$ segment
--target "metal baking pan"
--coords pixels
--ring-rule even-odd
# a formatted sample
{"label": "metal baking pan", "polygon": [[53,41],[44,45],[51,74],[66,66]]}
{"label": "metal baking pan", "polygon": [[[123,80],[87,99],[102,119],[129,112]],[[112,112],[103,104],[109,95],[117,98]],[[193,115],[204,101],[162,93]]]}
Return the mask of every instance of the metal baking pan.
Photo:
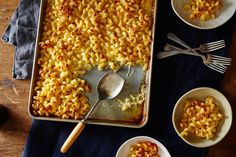
{"label": "metal baking pan", "polygon": [[[124,67],[119,70],[118,73],[120,75],[126,80],[124,88],[121,92],[115,99],[111,100],[104,100],[100,102],[96,108],[87,121],[87,123],[91,124],[104,125],[117,126],[124,127],[139,128],[143,127],[148,121],[150,97],[151,78],[152,70],[153,53],[154,43],[154,38],[156,18],[156,12],[157,2],[158,1],[154,0],[153,5],[154,10],[153,13],[154,17],[153,18],[152,37],[151,50],[151,54],[149,68],[147,71],[143,71],[142,67],[132,67],[129,75],[127,75],[128,67]],[[35,94],[34,88],[37,81],[38,75],[38,64],[37,64],[39,48],[38,47],[38,43],[40,40],[42,24],[43,23],[46,0],[42,0],[41,2],[39,16],[38,28],[36,40],[35,52],[33,68],[30,90],[29,100],[28,105],[28,112],[30,116],[34,119],[43,120],[57,121],[66,122],[79,122],[79,120],[71,119],[64,119],[56,117],[47,117],[35,116],[32,111],[32,107],[33,97]],[[118,105],[118,99],[123,100],[131,94],[139,93],[142,83],[144,83],[146,87],[145,101],[138,109],[132,112],[126,111],[122,111]],[[90,105],[93,105],[97,99],[96,86],[99,79],[106,71],[99,71],[95,69],[90,70],[92,71],[87,72],[84,78],[89,84],[93,90],[90,93],[86,94],[88,96]]]}

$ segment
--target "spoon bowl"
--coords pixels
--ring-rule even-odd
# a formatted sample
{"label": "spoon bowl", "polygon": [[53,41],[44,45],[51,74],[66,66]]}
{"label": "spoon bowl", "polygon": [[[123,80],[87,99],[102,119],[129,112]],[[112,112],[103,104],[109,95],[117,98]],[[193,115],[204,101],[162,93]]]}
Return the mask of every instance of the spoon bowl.
{"label": "spoon bowl", "polygon": [[99,95],[99,97],[101,100],[104,99],[112,99],[118,95],[122,89],[124,84],[124,79],[121,77],[115,72],[108,72],[102,77],[97,86],[97,90]]}

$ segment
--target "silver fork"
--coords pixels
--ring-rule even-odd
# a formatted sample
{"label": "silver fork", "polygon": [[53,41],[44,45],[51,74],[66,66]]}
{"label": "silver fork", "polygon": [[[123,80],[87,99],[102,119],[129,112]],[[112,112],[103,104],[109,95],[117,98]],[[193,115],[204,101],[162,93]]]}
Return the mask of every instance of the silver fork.
{"label": "silver fork", "polygon": [[[230,65],[231,61],[231,58],[225,57],[214,55],[209,54],[206,56],[204,56],[209,58],[210,57],[212,62],[214,62],[218,64],[222,64],[226,66],[229,65]],[[169,56],[175,55],[180,53],[177,51],[182,51],[180,52],[184,54],[186,53],[187,55],[187,52],[192,52],[188,50],[191,50],[189,49],[182,50],[184,49],[182,49],[169,44],[167,44],[164,46],[164,50],[170,52],[169,54],[168,52],[168,56]],[[166,57],[167,57],[167,55],[164,56],[164,54],[163,54],[163,58]],[[167,52],[160,52],[162,53],[166,53]],[[202,55],[201,53],[200,55]]]}
{"label": "silver fork", "polygon": [[[158,58],[160,59],[168,57],[179,54],[181,54],[177,51],[181,51],[182,54],[189,52],[190,52],[194,49],[186,49],[184,50],[169,44],[165,44],[164,49],[166,51],[162,52],[159,52],[157,55]],[[231,61],[231,58],[225,57],[214,55],[209,54],[205,57],[211,57],[212,62],[214,62],[218,64],[222,64],[228,66],[226,65],[230,65]],[[168,50],[168,54],[167,52]]]}
{"label": "silver fork", "polygon": [[167,36],[170,40],[175,41],[177,43],[178,43],[186,48],[191,49],[192,49],[193,52],[197,53],[196,50],[200,50],[202,52],[211,52],[225,47],[225,42],[224,40],[220,40],[212,42],[211,42],[204,44],[199,44],[201,45],[197,48],[192,48],[189,46],[183,41],[179,38],[173,33],[168,33]]}
{"label": "silver fork", "polygon": [[[208,67],[218,72],[223,73],[227,70],[227,65],[230,65],[231,63],[231,58],[225,57],[214,55],[209,54],[205,55],[203,55],[196,52],[198,51],[192,50],[192,52],[184,52],[182,53],[187,54],[201,57],[203,59],[203,63]],[[175,35],[176,34],[170,33],[169,34],[168,32],[167,37],[172,40],[189,49],[191,49],[191,47],[189,46]],[[195,53],[192,53],[193,52]]]}
{"label": "silver fork", "polygon": [[223,73],[227,70],[227,66],[220,64],[216,62],[210,58],[204,55],[196,53],[189,52],[182,49],[176,47],[169,44],[166,44],[165,46],[165,50],[171,50],[169,51],[164,51],[157,54],[157,56],[160,60],[161,59],[175,55],[180,54],[184,54],[189,55],[198,56],[202,58],[204,64],[208,67],[218,72]]}
{"label": "silver fork", "polygon": [[[200,46],[196,48],[190,48],[183,51],[189,52],[198,50],[202,52],[203,53],[211,52],[225,47],[225,41],[223,40],[219,40],[217,41],[211,42],[203,44],[200,44]],[[164,51],[168,51],[170,50],[166,50]],[[177,49],[177,47],[174,48]]]}
{"label": "silver fork", "polygon": [[[211,58],[213,61],[214,62],[220,64],[226,65],[230,65],[231,63],[231,58],[219,56],[217,55],[207,54],[205,57]],[[178,43],[183,46],[189,49],[192,49],[191,47],[186,44],[186,43],[179,38],[173,33],[168,33],[167,36],[170,40],[175,41],[177,43]],[[177,47],[172,46],[172,49],[174,49],[178,51],[179,50],[175,48]],[[198,54],[196,50],[193,49],[192,51],[193,52],[197,54]]]}
{"label": "silver fork", "polygon": [[204,44],[200,44],[200,46],[196,48],[192,48],[187,50],[193,51],[196,50],[194,51],[198,50],[202,52],[203,53],[211,52],[225,47],[225,41],[223,40],[219,40],[217,41],[211,42]]}

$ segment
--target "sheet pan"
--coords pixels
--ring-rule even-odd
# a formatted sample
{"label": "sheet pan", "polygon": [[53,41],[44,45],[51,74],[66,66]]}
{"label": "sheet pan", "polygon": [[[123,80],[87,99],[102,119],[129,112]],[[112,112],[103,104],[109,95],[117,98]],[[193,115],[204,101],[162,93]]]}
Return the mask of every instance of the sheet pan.
{"label": "sheet pan", "polygon": [[[132,67],[128,75],[129,67],[123,67],[117,72],[126,80],[125,85],[122,91],[115,99],[111,100],[105,100],[101,101],[96,108],[87,121],[88,124],[106,125],[115,126],[125,127],[138,128],[142,127],[146,124],[148,120],[150,101],[151,76],[152,72],[153,50],[154,37],[156,21],[156,13],[157,1],[155,0],[154,3],[154,14],[153,21],[152,34],[151,53],[149,68],[147,71],[143,71],[142,67],[137,67],[139,66]],[[45,117],[35,116],[32,111],[32,107],[33,97],[35,94],[34,88],[37,81],[39,68],[37,63],[39,50],[38,43],[40,40],[42,24],[44,18],[45,10],[46,0],[42,0],[41,3],[39,17],[37,36],[36,41],[34,61],[33,68],[29,99],[28,106],[28,112],[31,117],[35,119],[41,120],[45,120],[65,122],[79,122],[79,120],[71,119],[64,119],[53,117]],[[118,99],[123,100],[128,96],[139,92],[141,87],[142,83],[144,83],[146,87],[146,91],[145,100],[143,104],[138,107],[138,109],[132,111],[122,111],[119,105]],[[92,89],[91,93],[86,94],[88,95],[90,105],[93,105],[97,99],[96,87],[97,83],[100,78],[106,71],[101,71],[94,69],[86,73],[84,77],[87,82],[91,85]]]}

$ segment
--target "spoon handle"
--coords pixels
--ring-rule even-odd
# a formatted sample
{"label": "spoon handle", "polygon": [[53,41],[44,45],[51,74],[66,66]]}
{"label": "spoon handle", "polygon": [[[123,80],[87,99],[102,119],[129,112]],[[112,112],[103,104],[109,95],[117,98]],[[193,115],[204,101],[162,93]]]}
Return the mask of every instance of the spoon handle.
{"label": "spoon handle", "polygon": [[85,122],[89,116],[95,108],[100,101],[100,97],[90,110],[87,114],[76,126],[70,134],[68,138],[66,140],[61,148],[61,150],[59,150],[63,153],[66,153],[68,150],[72,145],[81,133],[83,130],[85,126]]}
{"label": "spoon handle", "polygon": [[62,153],[66,153],[71,146],[78,137],[83,130],[85,126],[84,122],[82,121],[78,123],[71,133],[62,146],[60,150]]}

